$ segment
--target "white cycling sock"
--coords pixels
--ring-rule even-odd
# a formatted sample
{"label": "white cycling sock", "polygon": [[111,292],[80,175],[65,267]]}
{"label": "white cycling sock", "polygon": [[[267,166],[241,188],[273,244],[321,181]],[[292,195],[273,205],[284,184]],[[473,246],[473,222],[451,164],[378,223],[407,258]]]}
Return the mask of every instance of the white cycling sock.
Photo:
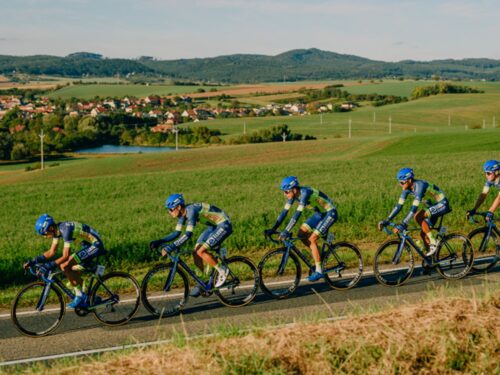
{"label": "white cycling sock", "polygon": [[82,297],[82,291],[81,291],[79,286],[75,286],[74,288],[75,296],[80,297]]}
{"label": "white cycling sock", "polygon": [[315,265],[316,269],[314,270],[319,273],[322,273],[321,263],[320,262],[316,262]]}

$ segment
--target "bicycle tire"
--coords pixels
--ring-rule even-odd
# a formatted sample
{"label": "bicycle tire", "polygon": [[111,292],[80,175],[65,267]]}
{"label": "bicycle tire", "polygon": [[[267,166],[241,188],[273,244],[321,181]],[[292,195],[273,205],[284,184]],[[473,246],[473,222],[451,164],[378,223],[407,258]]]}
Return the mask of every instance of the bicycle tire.
{"label": "bicycle tire", "polygon": [[[267,295],[276,299],[283,299],[289,297],[296,290],[299,285],[302,271],[300,262],[296,255],[290,250],[286,266],[292,267],[288,270],[284,271],[283,275],[278,275],[277,271],[287,248],[283,247],[269,252],[263,257],[258,266],[260,285],[262,291]],[[286,278],[293,277],[288,284]],[[279,280],[278,277],[284,277],[286,280]]]}
{"label": "bicycle tire", "polygon": [[325,276],[325,280],[330,287],[339,290],[345,290],[353,288],[360,280],[363,272],[363,263],[360,250],[353,244],[348,242],[340,242],[328,245],[328,250],[323,254],[322,265],[322,269]]}
{"label": "bicycle tire", "polygon": [[[113,326],[125,324],[135,315],[139,307],[141,294],[139,285],[135,278],[125,272],[110,272],[97,281],[90,293],[89,299],[90,305],[96,319],[103,324]],[[103,303],[107,300],[112,300],[109,304]],[[97,304],[102,302],[102,306]]]}
{"label": "bicycle tire", "polygon": [[[51,303],[56,306],[48,308],[40,312],[36,310],[36,300],[31,303],[33,297],[29,297],[29,293],[34,293],[35,295],[44,291],[46,283],[38,281],[27,285],[18,292],[13,302],[11,310],[11,316],[14,326],[24,335],[32,337],[40,337],[45,336],[56,330],[62,321],[65,314],[65,302],[61,290],[53,285],[50,286],[49,294],[46,299],[46,305]],[[44,320],[49,321],[55,321],[47,326],[49,328],[43,329],[40,327]],[[23,305],[30,306],[35,305],[35,309],[31,310],[23,309]],[[41,288],[40,291],[35,292],[30,289]],[[27,301],[23,303],[23,298],[26,294]],[[44,317],[41,316],[44,312]],[[51,314],[54,318],[50,317]]]}
{"label": "bicycle tire", "polygon": [[[484,239],[488,231],[488,227],[482,227],[471,231],[468,235],[474,249],[474,262],[472,269],[476,272],[487,272],[496,265],[500,256],[500,246],[497,234],[492,230],[487,244],[483,244]],[[487,261],[489,257],[492,261]]]}
{"label": "bicycle tire", "polygon": [[175,271],[176,273],[171,288],[167,293],[163,289],[168,278],[173,269],[173,263],[157,265],[150,270],[143,279],[141,286],[141,294],[143,304],[150,313],[159,317],[168,317],[176,314],[183,308],[189,297],[189,282],[186,274],[179,266]]}
{"label": "bicycle tire", "polygon": [[[402,257],[404,263],[409,265],[402,267],[396,267],[390,261],[388,264],[388,260],[392,259],[400,244],[401,240],[392,239],[385,242],[380,246],[375,255],[374,262],[374,274],[377,280],[383,285],[394,287],[403,285],[411,276],[414,270],[414,256],[412,250],[407,243],[404,246]],[[385,261],[381,258],[385,257]]]}
{"label": "bicycle tire", "polygon": [[[471,269],[474,262],[474,251],[471,242],[467,236],[457,233],[451,233],[443,237],[438,246],[435,256],[436,266],[437,272],[447,279],[460,279],[466,276]],[[459,240],[453,243],[452,240]],[[448,257],[449,261],[445,261]],[[461,264],[463,261],[463,267]]]}
{"label": "bicycle tire", "polygon": [[[225,259],[224,263],[230,270],[230,272],[224,286],[213,292],[224,305],[230,307],[239,307],[247,305],[255,298],[259,285],[259,274],[257,268],[250,259],[242,256],[236,256]],[[246,280],[250,280],[250,282],[245,282]]]}

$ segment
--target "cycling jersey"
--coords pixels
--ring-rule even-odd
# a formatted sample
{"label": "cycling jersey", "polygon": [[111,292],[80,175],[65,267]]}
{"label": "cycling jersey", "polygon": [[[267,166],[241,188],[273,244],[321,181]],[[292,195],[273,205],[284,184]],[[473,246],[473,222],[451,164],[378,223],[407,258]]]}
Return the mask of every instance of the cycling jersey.
{"label": "cycling jersey", "polygon": [[58,244],[61,238],[64,242],[64,247],[70,247],[74,244],[77,245],[81,245],[81,248],[73,254],[73,257],[78,264],[86,262],[105,253],[104,247],[98,232],[89,226],[78,222],[61,222],[57,224],[57,233],[53,239],[53,244]]}
{"label": "cycling jersey", "polygon": [[280,214],[273,228],[274,231],[278,228],[286,217],[290,208],[297,199],[298,203],[298,208],[285,229],[286,231],[290,232],[298,220],[304,208],[312,209],[317,213],[325,214],[336,210],[335,206],[331,200],[325,194],[318,190],[307,186],[299,187],[300,193],[298,198],[293,198],[287,201],[284,208]]}
{"label": "cycling jersey", "polygon": [[[185,216],[181,216],[178,221],[175,231],[171,233],[163,239],[163,242],[169,242],[178,239],[173,244],[177,247],[181,246],[191,238],[194,228],[198,222],[202,223],[211,227],[226,228],[226,231],[231,232],[231,223],[227,214],[220,209],[212,205],[205,203],[193,203],[185,206]],[[184,225],[186,223],[186,230],[183,236],[177,239],[180,235]],[[222,236],[217,238],[219,239],[223,237],[224,240],[228,236]]]}
{"label": "cycling jersey", "polygon": [[[437,185],[428,182],[423,180],[414,180],[413,185],[413,189],[409,189],[403,190],[398,202],[389,216],[388,220],[390,220],[396,216],[400,211],[408,196],[410,195],[414,195],[414,199],[410,210],[406,217],[404,218],[403,223],[407,224],[411,219],[424,199],[426,206],[430,207],[425,210],[431,215],[442,215],[451,211],[449,204],[444,194]],[[441,207],[442,206],[446,208],[437,210],[433,207]],[[434,209],[431,212],[430,208]]]}

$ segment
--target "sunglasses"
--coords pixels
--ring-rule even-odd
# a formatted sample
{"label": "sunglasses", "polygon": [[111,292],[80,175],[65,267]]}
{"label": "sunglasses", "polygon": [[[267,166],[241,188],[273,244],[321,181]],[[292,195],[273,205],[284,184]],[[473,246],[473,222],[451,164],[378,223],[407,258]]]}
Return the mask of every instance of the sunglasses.
{"label": "sunglasses", "polygon": [[489,176],[494,174],[494,172],[485,172],[487,176],[488,175]]}
{"label": "sunglasses", "polygon": [[405,185],[408,181],[409,180],[405,180],[403,181],[399,181],[400,186],[401,185]]}
{"label": "sunglasses", "polygon": [[292,190],[286,190],[285,189],[284,194],[288,194],[292,193]]}

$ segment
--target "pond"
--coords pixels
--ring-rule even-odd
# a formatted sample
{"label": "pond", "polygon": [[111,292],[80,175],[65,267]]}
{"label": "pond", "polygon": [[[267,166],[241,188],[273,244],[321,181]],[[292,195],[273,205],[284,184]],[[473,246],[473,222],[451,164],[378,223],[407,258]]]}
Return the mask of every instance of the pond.
{"label": "pond", "polygon": [[82,149],[74,152],[80,154],[113,154],[136,153],[145,153],[164,152],[175,151],[175,147],[165,147],[143,146],[135,146],[113,145],[104,145],[99,147]]}

